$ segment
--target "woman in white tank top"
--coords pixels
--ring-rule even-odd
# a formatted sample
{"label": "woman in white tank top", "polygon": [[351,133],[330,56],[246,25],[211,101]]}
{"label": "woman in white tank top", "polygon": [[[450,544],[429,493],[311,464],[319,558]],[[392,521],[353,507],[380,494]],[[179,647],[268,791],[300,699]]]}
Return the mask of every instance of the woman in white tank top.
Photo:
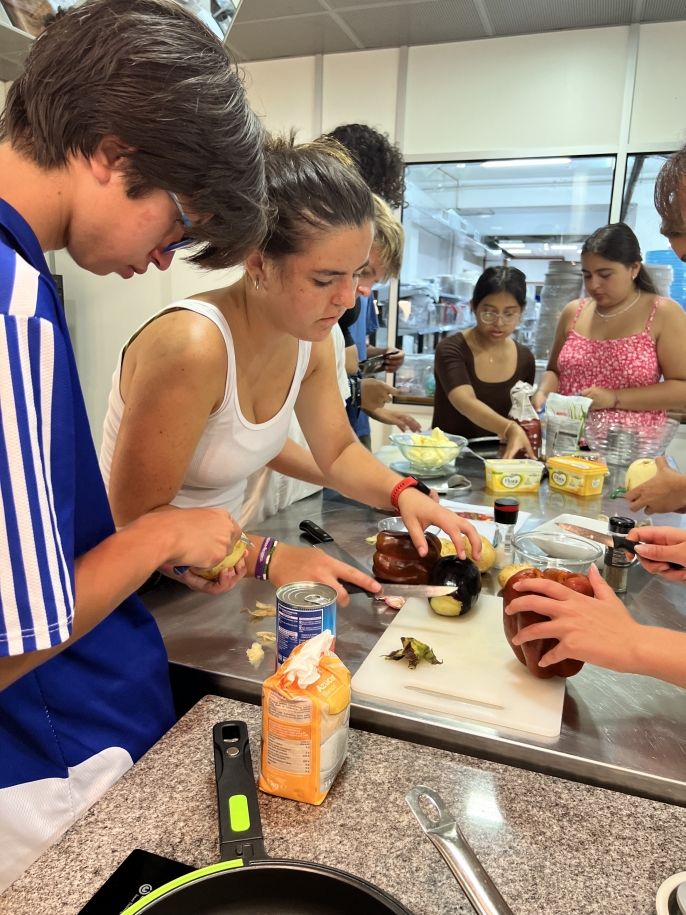
{"label": "woman in white tank top", "polygon": [[[101,461],[116,522],[119,526],[158,506],[222,506],[233,515],[240,511],[248,477],[281,453],[294,410],[319,468],[329,484],[351,498],[401,513],[419,550],[427,550],[423,530],[433,523],[444,528],[464,556],[462,532],[468,533],[478,557],[481,543],[471,525],[435,503],[409,480],[396,490],[401,478],[377,461],[357,440],[349,425],[338,388],[330,331],[346,308],[353,308],[358,278],[368,259],[373,235],[373,199],[367,187],[336,145],[324,140],[298,146],[277,139],[266,152],[267,186],[274,219],[264,244],[246,257],[244,277],[230,286],[175,303],[145,324],[126,345],[115,371],[104,433]],[[252,547],[234,575],[226,569],[215,583],[187,571],[177,576],[171,568],[163,570],[195,589],[218,593],[231,588],[246,570],[278,585],[307,578],[334,586],[344,606],[348,598],[341,581],[348,581],[374,592],[380,587],[373,579],[317,550],[281,543],[271,550],[266,570],[262,536],[252,535]]]}

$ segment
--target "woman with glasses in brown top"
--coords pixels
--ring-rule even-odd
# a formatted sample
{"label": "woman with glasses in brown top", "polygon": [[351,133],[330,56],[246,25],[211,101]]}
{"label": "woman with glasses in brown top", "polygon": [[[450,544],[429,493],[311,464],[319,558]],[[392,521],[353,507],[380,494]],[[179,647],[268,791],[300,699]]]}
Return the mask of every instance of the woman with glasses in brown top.
{"label": "woman with glasses in brown top", "polygon": [[462,435],[469,439],[491,434],[498,435],[505,445],[504,457],[509,458],[523,451],[530,457],[534,457],[527,435],[521,427],[507,416],[511,406],[510,391],[515,382],[522,380],[533,385],[535,376],[535,360],[531,351],[510,338],[521,318],[526,302],[526,277],[519,269],[507,267],[491,267],[484,271],[476,283],[471,303],[477,325],[442,340],[437,347],[435,357],[436,390],[432,425],[452,434]]}

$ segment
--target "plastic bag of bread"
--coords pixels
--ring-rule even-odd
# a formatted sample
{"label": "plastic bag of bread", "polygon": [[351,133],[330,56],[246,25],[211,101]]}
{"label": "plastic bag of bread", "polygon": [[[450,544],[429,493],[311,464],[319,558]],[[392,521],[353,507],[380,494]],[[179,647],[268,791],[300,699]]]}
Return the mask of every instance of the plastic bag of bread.
{"label": "plastic bag of bread", "polygon": [[333,641],[332,632],[327,631],[297,646],[286,661],[262,685],[262,743],[259,788],[266,793],[316,805],[323,802],[347,755],[350,702],[351,697],[350,672],[330,648]]}

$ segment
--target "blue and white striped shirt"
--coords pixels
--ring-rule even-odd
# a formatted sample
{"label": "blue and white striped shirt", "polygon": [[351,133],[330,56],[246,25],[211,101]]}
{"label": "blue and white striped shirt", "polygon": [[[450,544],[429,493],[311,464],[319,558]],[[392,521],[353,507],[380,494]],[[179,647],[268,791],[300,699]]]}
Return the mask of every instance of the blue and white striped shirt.
{"label": "blue and white striped shirt", "polygon": [[[95,452],[62,306],[36,237],[22,216],[0,199],[0,657],[30,652],[63,643],[69,636],[75,611],[74,561],[115,531]],[[136,596],[128,599],[86,635],[0,693],[0,892],[55,840],[136,760],[173,724],[166,654],[155,622]]]}

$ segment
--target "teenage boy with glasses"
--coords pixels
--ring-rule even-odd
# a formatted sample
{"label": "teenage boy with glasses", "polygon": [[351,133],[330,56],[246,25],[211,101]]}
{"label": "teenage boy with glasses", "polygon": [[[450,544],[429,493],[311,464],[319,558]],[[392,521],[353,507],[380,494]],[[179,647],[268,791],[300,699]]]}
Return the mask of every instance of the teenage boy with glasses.
{"label": "teenage boy with glasses", "polygon": [[144,273],[150,264],[166,270],[179,246],[196,243],[195,261],[209,267],[231,267],[262,239],[266,224],[261,129],[227,53],[214,36],[179,4],[162,0],[94,0],[61,14],[33,44],[23,75],[11,86],[0,125],[0,837],[0,892],[70,826],[174,722],[165,652],[153,619],[132,592],[163,562],[211,567],[230,551],[241,531],[225,510],[155,510],[115,533],[92,440],[63,311],[43,253],[65,247],[79,265],[99,275]]}

